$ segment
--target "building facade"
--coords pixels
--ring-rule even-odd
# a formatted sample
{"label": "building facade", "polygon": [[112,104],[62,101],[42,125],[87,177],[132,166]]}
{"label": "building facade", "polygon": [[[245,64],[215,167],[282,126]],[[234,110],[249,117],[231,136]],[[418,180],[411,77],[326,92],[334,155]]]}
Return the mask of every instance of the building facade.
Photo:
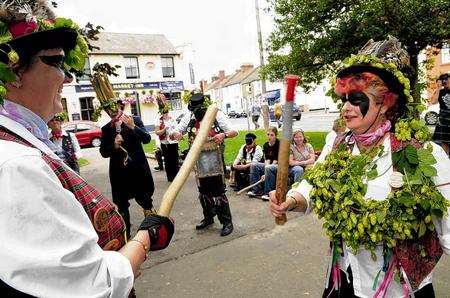
{"label": "building facade", "polygon": [[[134,34],[101,32],[98,40],[93,45],[100,48],[91,52],[85,63],[85,76],[79,78],[71,84],[65,86],[62,95],[64,108],[69,116],[69,120],[92,120],[92,115],[95,109],[100,104],[90,82],[89,76],[92,72],[92,68],[98,63],[107,63],[113,66],[119,66],[116,71],[118,76],[110,76],[109,79],[118,98],[122,99],[127,103],[125,112],[131,114],[140,116],[148,130],[152,130],[158,118],[158,108],[154,97],[159,93],[164,94],[169,101],[175,116],[181,113],[184,107],[182,99],[182,92],[195,86],[195,81],[192,63],[189,59],[184,59],[182,52],[178,52],[174,46],[170,43],[164,35],[154,34]],[[103,125],[111,119],[103,112],[97,124]]]}

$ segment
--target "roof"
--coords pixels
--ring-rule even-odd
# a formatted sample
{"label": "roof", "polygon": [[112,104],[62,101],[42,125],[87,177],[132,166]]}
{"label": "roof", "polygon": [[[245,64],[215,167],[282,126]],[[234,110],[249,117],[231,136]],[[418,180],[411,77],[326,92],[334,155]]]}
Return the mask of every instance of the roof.
{"label": "roof", "polygon": [[162,34],[140,34],[120,33],[102,32],[98,34],[98,41],[91,41],[92,45],[100,48],[99,50],[95,49],[91,53],[96,54],[159,54],[157,55],[168,54],[173,55],[178,54],[175,48],[169,40]]}
{"label": "roof", "polygon": [[213,89],[217,89],[219,87],[220,83],[228,78],[228,76],[222,79],[218,79],[214,81],[210,84],[207,85],[206,91],[213,90]]}
{"label": "roof", "polygon": [[254,81],[259,81],[260,79],[260,66],[256,67],[258,68],[254,68],[252,72],[246,77],[241,81],[241,84],[248,84]]}
{"label": "roof", "polygon": [[241,69],[232,76],[223,86],[224,87],[225,87],[241,83],[241,81],[249,75],[254,69],[253,67],[249,68],[243,68]]}

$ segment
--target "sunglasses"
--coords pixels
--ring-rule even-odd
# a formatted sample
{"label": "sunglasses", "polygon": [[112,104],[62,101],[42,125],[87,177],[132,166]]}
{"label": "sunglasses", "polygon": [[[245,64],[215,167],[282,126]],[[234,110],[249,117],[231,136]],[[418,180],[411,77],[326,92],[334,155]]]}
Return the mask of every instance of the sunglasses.
{"label": "sunglasses", "polygon": [[62,70],[65,71],[64,66],[65,55],[56,55],[46,56],[42,55],[44,56],[38,56],[43,63],[57,68]]}

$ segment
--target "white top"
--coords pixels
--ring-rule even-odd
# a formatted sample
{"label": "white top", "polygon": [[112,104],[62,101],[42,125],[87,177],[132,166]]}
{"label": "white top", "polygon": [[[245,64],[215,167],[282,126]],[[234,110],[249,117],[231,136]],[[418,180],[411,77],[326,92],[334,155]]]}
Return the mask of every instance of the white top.
{"label": "white top", "polygon": [[[216,116],[216,120],[219,126],[225,133],[230,131],[232,130],[231,125],[231,123],[227,117],[223,112],[219,110]],[[176,125],[175,130],[183,134],[187,133],[189,123],[193,114],[189,112],[184,115],[180,122]]]}
{"label": "white top", "polygon": [[[344,242],[344,256],[339,259],[342,268],[346,269],[349,265],[352,271],[355,294],[360,297],[372,297],[375,293],[372,288],[376,275],[383,265],[382,246],[378,246],[375,252],[377,257],[377,261],[372,261],[370,252],[361,246],[357,255],[354,255]],[[376,161],[378,172],[384,174],[368,182],[367,192],[365,196],[366,199],[371,198],[377,200],[385,200],[391,191],[388,181],[393,172],[390,139],[388,136],[384,141],[384,152],[381,157],[376,157]],[[450,161],[444,150],[439,146],[431,142],[433,149],[432,153],[437,162],[434,166],[437,171],[437,176],[433,178],[433,182],[437,185],[450,182]],[[450,218],[448,215],[441,220],[433,216],[433,222],[439,237],[441,246],[446,254],[450,254]],[[295,192],[301,193],[308,203],[308,207],[305,214],[311,213],[311,204],[309,194],[312,187],[304,178],[301,183],[295,188],[290,190],[288,193]],[[400,284],[393,280],[387,292],[387,297],[403,297],[403,290]],[[331,151],[334,140],[334,137],[325,146],[317,162],[323,162],[325,158]],[[445,198],[450,199],[450,185],[446,185],[438,188],[439,191]],[[431,273],[421,284],[419,289],[432,281]],[[354,146],[352,154],[356,155],[360,154],[358,147]],[[383,272],[380,276],[380,281],[384,277]],[[450,215],[450,207],[448,211]]]}
{"label": "white top", "polygon": [[2,242],[0,253],[0,279],[17,290],[34,296],[45,297],[127,297],[133,285],[134,278],[130,262],[121,253],[110,251],[103,251],[97,244],[98,237],[84,209],[70,192],[63,188],[58,178],[41,157],[40,150],[54,158],[59,159],[49,148],[18,123],[0,115],[0,125],[25,139],[39,149],[32,148],[13,142],[0,141],[0,239],[7,240]]}
{"label": "white top", "polygon": [[[176,140],[171,140],[169,136],[175,130],[176,124],[177,124],[175,119],[174,118],[170,116],[169,120],[164,120],[165,128],[166,126],[166,131],[165,138],[161,140],[157,134],[156,137],[159,141],[160,143],[165,144],[174,144],[179,142]],[[160,130],[160,117],[158,117],[155,123],[155,131],[158,130]]]}
{"label": "white top", "polygon": [[[76,158],[77,160],[83,157],[79,143],[76,137],[73,133],[68,133],[66,130],[62,129],[62,135],[65,136],[69,136],[71,140]],[[53,144],[58,147],[58,149],[62,150],[62,138],[58,139],[56,139],[52,140]],[[49,140],[52,136],[52,133],[50,131],[49,136]]]}
{"label": "white top", "polygon": [[[248,164],[252,162],[260,162],[263,157],[263,152],[262,148],[258,145],[257,144],[254,150],[253,158],[251,158],[251,153],[247,153],[246,160],[246,164]],[[247,145],[242,145],[234,162],[235,163],[241,163],[241,162],[244,157],[244,153],[245,147]]]}

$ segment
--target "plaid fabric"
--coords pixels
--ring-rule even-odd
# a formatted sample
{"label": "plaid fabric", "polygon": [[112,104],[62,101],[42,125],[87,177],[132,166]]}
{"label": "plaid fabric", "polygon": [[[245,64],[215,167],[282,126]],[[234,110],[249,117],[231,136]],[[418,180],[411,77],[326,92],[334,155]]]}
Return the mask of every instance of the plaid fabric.
{"label": "plaid fabric", "polygon": [[[114,205],[104,196],[82,178],[65,167],[62,161],[54,159],[42,152],[42,158],[48,164],[60,181],[63,187],[74,194],[75,197],[83,207],[90,219],[97,233],[99,238],[98,242],[99,246],[106,250],[119,250],[125,243],[125,226],[123,220],[120,215],[116,210]],[[30,147],[35,147],[25,140],[0,128],[0,139],[8,141],[12,141]],[[99,216],[102,212],[108,218]]]}

